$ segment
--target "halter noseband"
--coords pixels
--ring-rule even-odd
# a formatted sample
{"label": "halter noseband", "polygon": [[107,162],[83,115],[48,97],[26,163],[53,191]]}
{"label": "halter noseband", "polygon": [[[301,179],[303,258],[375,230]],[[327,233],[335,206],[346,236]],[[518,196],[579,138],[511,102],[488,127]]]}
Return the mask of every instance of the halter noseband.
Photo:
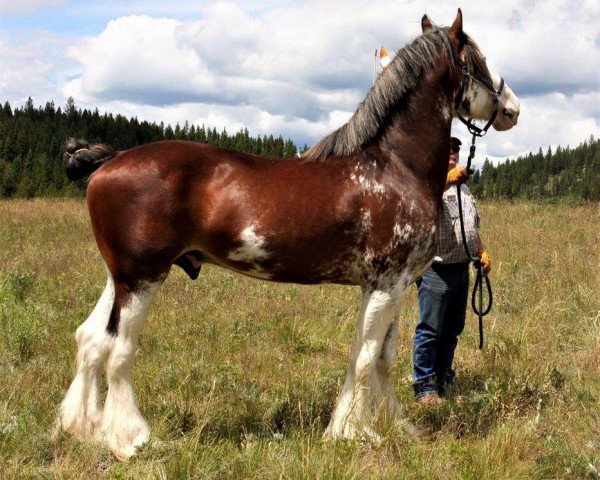
{"label": "halter noseband", "polygon": [[[466,64],[461,59],[460,61],[462,77],[461,80],[461,85],[455,101],[455,109],[457,112],[457,116],[461,122],[467,126],[469,133],[478,137],[483,137],[494,122],[498,113],[498,105],[504,88],[505,82],[503,78],[501,77],[500,85],[497,91],[490,83],[475,76],[469,72]],[[477,83],[487,92],[493,97],[493,103],[494,107],[486,124],[483,128],[478,127],[472,122],[472,118],[467,119],[458,113],[458,108],[460,105],[469,78],[473,81]]]}

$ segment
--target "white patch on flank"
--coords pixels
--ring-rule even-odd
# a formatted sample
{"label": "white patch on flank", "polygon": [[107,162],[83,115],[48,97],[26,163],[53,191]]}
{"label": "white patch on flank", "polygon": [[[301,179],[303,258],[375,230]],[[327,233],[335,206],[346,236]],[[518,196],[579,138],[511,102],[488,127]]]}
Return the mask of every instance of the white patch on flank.
{"label": "white patch on flank", "polygon": [[384,185],[377,181],[372,179],[369,179],[362,175],[358,176],[358,183],[367,191],[378,194],[385,194],[385,189]]}
{"label": "white patch on flank", "polygon": [[255,231],[255,225],[251,225],[243,230],[240,236],[243,243],[240,247],[229,253],[227,258],[233,261],[253,264],[251,270],[243,270],[242,273],[258,278],[265,279],[271,279],[272,275],[254,262],[267,259],[269,256],[264,247],[265,243],[264,237],[257,235]]}
{"label": "white patch on flank", "polygon": [[[358,172],[362,169],[357,165],[354,169],[354,172],[350,176],[351,181],[358,185],[368,192],[381,195],[385,194],[385,186],[381,183],[374,179],[368,178]],[[374,161],[374,167],[377,165]]]}
{"label": "white patch on flank", "polygon": [[251,263],[257,260],[263,260],[268,258],[268,254],[264,248],[265,243],[265,239],[255,233],[255,226],[251,225],[243,230],[241,234],[242,246],[229,253],[227,258],[234,261],[245,262]]}

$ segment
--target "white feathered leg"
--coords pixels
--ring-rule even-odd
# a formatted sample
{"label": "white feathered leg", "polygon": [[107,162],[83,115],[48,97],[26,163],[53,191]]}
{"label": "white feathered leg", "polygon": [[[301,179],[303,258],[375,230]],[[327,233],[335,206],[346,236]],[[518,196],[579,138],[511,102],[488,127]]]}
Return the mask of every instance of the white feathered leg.
{"label": "white feathered leg", "polygon": [[131,381],[131,373],[133,361],[139,335],[147,317],[149,308],[161,282],[147,285],[137,292],[130,294],[127,303],[120,309],[118,331],[113,343],[107,362],[107,375],[108,391],[102,418],[101,431],[101,439],[105,442],[116,457],[125,461],[135,454],[136,449],[149,439],[149,428],[138,409]]}
{"label": "white feathered leg", "polygon": [[357,328],[356,337],[351,348],[350,356],[344,384],[338,398],[328,426],[325,432],[325,437],[332,438],[348,437],[352,436],[347,422],[353,407],[353,403],[356,379],[356,363],[361,347],[365,311],[367,307],[368,303],[366,294],[363,294],[363,299],[357,322]]}
{"label": "white feathered leg", "polygon": [[398,317],[396,316],[389,327],[384,340],[381,354],[377,361],[376,372],[379,390],[377,396],[382,399],[382,403],[380,407],[383,413],[391,419],[394,419],[401,414],[401,408],[396,395],[392,375],[392,370],[396,362],[397,356]]}
{"label": "white feathered leg", "polygon": [[81,439],[87,439],[95,436],[100,424],[102,415],[101,410],[100,392],[101,372],[108,355],[112,341],[111,337],[106,333],[106,327],[114,299],[114,283],[109,273],[105,289],[92,313],[84,323],[79,326],[76,332],[76,339],[78,347],[76,374],[60,407],[58,423],[60,428]]}
{"label": "white feathered leg", "polygon": [[[373,440],[378,438],[373,429],[374,417],[380,406],[395,401],[395,395],[388,379],[391,366],[395,358],[395,345],[396,331],[393,325],[398,309],[398,304],[406,292],[398,281],[389,289],[377,289],[365,292],[358,322],[357,336],[352,349],[345,383],[326,431],[325,435],[332,438],[351,438],[359,434],[365,435]],[[383,349],[390,327],[393,339],[386,350]],[[383,379],[378,363],[383,359],[385,368]],[[394,400],[389,400],[390,388]]]}

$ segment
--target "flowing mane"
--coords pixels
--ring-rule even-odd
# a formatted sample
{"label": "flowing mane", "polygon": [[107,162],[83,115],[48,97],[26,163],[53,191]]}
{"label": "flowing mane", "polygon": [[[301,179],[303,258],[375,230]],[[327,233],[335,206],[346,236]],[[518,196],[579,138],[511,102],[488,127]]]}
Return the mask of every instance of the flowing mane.
{"label": "flowing mane", "polygon": [[410,44],[400,50],[378,78],[364,100],[347,123],[321,140],[303,154],[303,158],[309,161],[323,160],[332,155],[340,156],[353,154],[376,138],[395,106],[407,96],[420,82],[426,70],[437,62],[441,55],[445,55],[454,66],[456,62],[456,54],[446,29],[440,28],[433,28],[416,39]]}

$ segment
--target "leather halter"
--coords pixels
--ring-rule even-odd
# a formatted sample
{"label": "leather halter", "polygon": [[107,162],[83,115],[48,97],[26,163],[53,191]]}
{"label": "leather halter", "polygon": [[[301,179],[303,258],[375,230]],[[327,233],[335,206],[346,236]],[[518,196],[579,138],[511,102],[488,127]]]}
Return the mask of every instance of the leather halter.
{"label": "leather halter", "polygon": [[[476,77],[468,71],[466,64],[459,59],[462,73],[461,85],[455,101],[455,109],[459,120],[467,126],[468,130],[472,135],[472,142],[466,168],[469,175],[474,172],[471,169],[471,162],[475,154],[475,142],[477,137],[483,137],[496,119],[498,112],[498,106],[505,83],[502,77],[498,90],[495,90],[488,82]],[[479,323],[479,349],[483,348],[484,339],[483,324],[483,317],[489,313],[493,304],[493,296],[490,279],[483,272],[483,268],[480,257],[476,255],[472,255],[468,248],[466,237],[462,208],[461,189],[458,184],[457,191],[459,215],[462,240],[466,255],[469,260],[474,263],[477,271],[471,301],[473,311],[477,314]],[[484,88],[493,98],[493,103],[494,107],[486,124],[483,128],[478,127],[472,123],[472,118],[466,119],[458,113],[458,108],[462,99],[469,78]],[[488,294],[488,305],[484,310],[483,305],[483,285],[484,281],[486,285]],[[478,293],[479,305],[476,304],[476,296]]]}
{"label": "leather halter", "polygon": [[[457,116],[461,122],[467,126],[469,133],[478,137],[483,137],[494,122],[498,113],[498,107],[505,83],[504,79],[501,77],[500,85],[498,90],[494,89],[493,85],[488,82],[477,77],[470,73],[465,63],[460,59],[462,77],[459,91],[455,101],[455,109],[457,112]],[[462,99],[469,78],[470,79],[478,84],[488,93],[493,97],[493,103],[494,107],[486,124],[483,128],[478,127],[472,122],[472,118],[467,119],[458,113],[458,109],[462,100]]]}

